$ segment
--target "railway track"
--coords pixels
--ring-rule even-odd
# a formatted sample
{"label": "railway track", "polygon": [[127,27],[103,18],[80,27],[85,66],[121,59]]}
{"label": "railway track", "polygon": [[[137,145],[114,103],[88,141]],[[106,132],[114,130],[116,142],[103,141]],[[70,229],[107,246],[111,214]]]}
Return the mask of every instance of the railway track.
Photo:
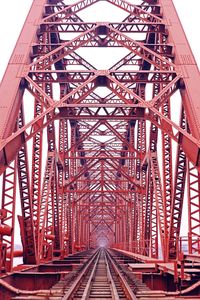
{"label": "railway track", "polygon": [[122,299],[137,299],[126,281],[121,274],[120,270],[118,268],[114,263],[109,253],[103,249],[100,249],[95,255],[87,267],[87,269],[83,271],[62,299],[64,300],[71,299],[77,300],[79,299],[84,300],[88,299],[99,300],[106,299],[108,300],[113,299],[117,300]]}

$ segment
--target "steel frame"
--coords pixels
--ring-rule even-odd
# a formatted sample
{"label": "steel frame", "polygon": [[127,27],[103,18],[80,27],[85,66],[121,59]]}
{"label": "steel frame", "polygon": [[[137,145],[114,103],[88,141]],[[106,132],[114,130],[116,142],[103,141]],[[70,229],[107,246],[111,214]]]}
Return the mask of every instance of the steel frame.
{"label": "steel frame", "polygon": [[[12,271],[14,252],[15,209],[16,203],[21,203],[20,225],[23,249],[23,259],[25,264],[34,264],[100,245],[120,248],[158,259],[160,244],[163,261],[178,259],[182,253],[178,245],[183,224],[182,217],[184,194],[188,194],[188,237],[187,242],[189,254],[200,252],[199,243],[200,233],[199,176],[200,122],[198,98],[200,91],[200,80],[197,66],[171,0],[151,0],[135,5],[123,0],[108,0],[109,5],[123,10],[127,15],[124,20],[117,22],[88,22],[81,19],[81,11],[93,6],[102,0],[83,0],[67,6],[67,1],[51,0],[34,0],[25,24],[13,53],[1,84],[0,93],[1,104],[0,113],[1,118],[0,169],[2,176],[2,201],[0,213],[0,272]],[[86,47],[92,52],[96,48],[124,48],[129,52],[106,70],[99,70],[79,54],[79,50]],[[181,99],[179,121],[174,115],[177,94]],[[27,116],[27,102],[31,103],[31,116]],[[175,165],[174,162],[175,148],[177,152]],[[106,91],[102,97],[99,89]],[[16,179],[17,171],[19,185]]]}

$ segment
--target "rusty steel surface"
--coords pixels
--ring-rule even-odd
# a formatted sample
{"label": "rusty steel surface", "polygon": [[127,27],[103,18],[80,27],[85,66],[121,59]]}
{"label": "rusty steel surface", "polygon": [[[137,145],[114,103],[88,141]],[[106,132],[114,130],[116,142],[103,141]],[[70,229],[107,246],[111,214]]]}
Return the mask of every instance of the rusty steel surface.
{"label": "rusty steel surface", "polygon": [[[200,241],[200,114],[199,106],[200,82],[199,71],[175,9],[172,0],[106,0],[82,0],[78,1],[58,0],[34,0],[1,83],[0,90],[0,170],[1,178],[0,237],[0,275],[16,270],[26,279],[27,274],[19,271],[26,265],[37,266],[56,260],[60,262],[69,255],[101,246],[118,250],[134,258],[134,263],[142,262],[145,266],[139,269],[143,280],[153,289],[158,288],[167,292],[185,291],[185,295],[199,295]],[[100,19],[93,20],[98,11],[110,10],[111,21],[105,21],[102,12]],[[48,288],[60,279],[53,270]],[[23,256],[23,265],[16,267],[15,261],[18,256]],[[37,290],[30,280],[29,288]],[[133,272],[137,266],[130,265]],[[144,268],[151,271],[148,275]],[[150,284],[152,277],[155,284]],[[182,297],[177,292],[175,297]],[[12,279],[7,282],[12,285]]]}

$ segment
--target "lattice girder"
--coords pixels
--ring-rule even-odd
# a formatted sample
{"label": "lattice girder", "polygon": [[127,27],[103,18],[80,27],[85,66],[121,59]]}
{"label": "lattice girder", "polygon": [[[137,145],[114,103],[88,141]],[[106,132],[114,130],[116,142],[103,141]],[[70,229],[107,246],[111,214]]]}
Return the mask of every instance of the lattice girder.
{"label": "lattice girder", "polygon": [[[84,0],[68,5],[67,1],[34,0],[26,22],[11,58],[0,88],[1,116],[0,173],[8,171],[18,156],[19,191],[23,216],[20,220],[23,242],[25,263],[42,261],[98,245],[102,241],[121,248],[157,258],[159,254],[159,242],[161,246],[163,259],[167,261],[179,255],[178,243],[182,221],[182,212],[186,175],[188,184],[189,248],[190,253],[199,252],[197,241],[199,237],[199,163],[200,131],[198,101],[200,86],[198,69],[180,24],[171,0],[143,1],[139,4],[130,3],[124,0],[109,0],[105,3],[100,0]],[[111,22],[84,20],[81,14],[83,10],[94,9],[98,5],[107,5],[112,9],[122,10],[126,17],[122,20]],[[81,50],[93,51],[113,48],[113,57],[107,69],[96,67]],[[175,119],[173,110],[176,106],[175,96],[179,95],[182,109],[180,123]],[[21,123],[23,106],[28,100],[32,105],[32,115],[27,117]],[[174,150],[172,140],[176,142],[179,164],[173,165]],[[120,58],[114,55],[121,47],[124,51]],[[31,155],[26,151],[30,141],[32,141]],[[10,268],[12,268],[13,250],[13,241],[12,246]],[[14,179],[13,191],[17,187]],[[1,257],[6,256],[3,248]],[[15,199],[13,194],[13,212]],[[5,266],[5,258],[1,265]]]}

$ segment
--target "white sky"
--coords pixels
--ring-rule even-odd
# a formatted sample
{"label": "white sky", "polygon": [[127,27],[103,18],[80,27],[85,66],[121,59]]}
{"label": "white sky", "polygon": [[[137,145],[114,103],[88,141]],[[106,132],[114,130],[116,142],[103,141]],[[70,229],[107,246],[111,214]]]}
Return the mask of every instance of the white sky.
{"label": "white sky", "polygon": [[[9,6],[13,5],[11,10],[9,7],[7,1],[1,1],[0,35],[1,37],[0,62],[0,79],[1,79],[5,70],[6,66],[18,37],[24,22],[27,14],[33,0],[9,0]],[[199,0],[174,0],[174,4],[175,4],[181,20],[182,24],[184,28],[192,49],[199,67],[200,65],[200,49],[199,34],[200,22],[199,18],[200,2]],[[128,1],[132,3],[132,0]]]}

